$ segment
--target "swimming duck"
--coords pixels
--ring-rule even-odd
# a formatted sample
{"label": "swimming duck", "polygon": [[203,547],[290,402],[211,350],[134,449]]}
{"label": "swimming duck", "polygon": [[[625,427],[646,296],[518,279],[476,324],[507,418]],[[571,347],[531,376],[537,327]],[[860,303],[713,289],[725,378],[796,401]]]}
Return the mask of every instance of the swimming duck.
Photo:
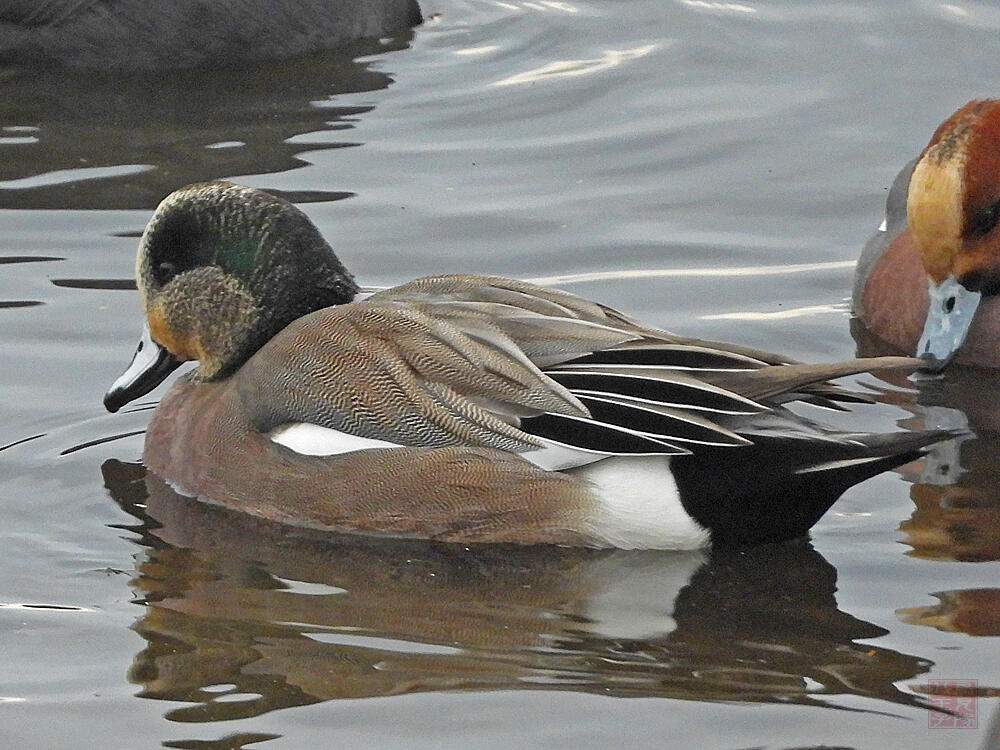
{"label": "swimming duck", "polygon": [[144,0],[12,0],[0,6],[0,59],[7,62],[56,63],[76,68],[123,71],[183,69],[206,65],[231,65],[254,60],[286,57],[327,49],[364,37],[380,37],[418,24],[422,18],[416,0],[242,0],[237,4],[212,0],[174,0],[168,3],[151,3]]}
{"label": "swimming duck", "polygon": [[867,400],[826,380],[876,368],[913,368],[919,360],[897,356],[811,366],[745,347],[682,338],[567,292],[500,277],[461,275],[427,277],[359,299],[357,284],[309,219],[293,204],[258,190],[217,181],[192,185],[170,194],[153,213],[140,242],[135,272],[147,323],[132,364],[105,395],[104,405],[112,412],[150,391],[183,361],[197,360],[197,367],[175,382],[152,416],[145,442],[145,465],[184,494],[283,523],[319,529],[460,542],[501,542],[633,548],[696,548],[712,543],[748,544],[802,537],[850,485],[918,457],[925,446],[953,434],[946,431],[885,434],[837,433],[796,415],[783,405],[796,399],[827,407]]}
{"label": "swimming duck", "polygon": [[925,369],[939,371],[950,362],[1000,368],[1000,247],[1000,100],[970,101],[941,124],[920,156],[906,165],[894,181],[887,200],[885,220],[863,251],[856,273],[853,298],[854,313],[870,331],[899,350],[922,357]]}

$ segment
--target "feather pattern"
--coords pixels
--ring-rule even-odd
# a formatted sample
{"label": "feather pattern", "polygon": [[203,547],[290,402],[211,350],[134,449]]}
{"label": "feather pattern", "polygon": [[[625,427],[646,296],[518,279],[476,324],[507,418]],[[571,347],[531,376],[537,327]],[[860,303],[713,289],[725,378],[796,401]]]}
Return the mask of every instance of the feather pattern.
{"label": "feather pattern", "polygon": [[585,366],[579,369],[569,366],[545,370],[548,376],[574,393],[600,393],[621,395],[680,408],[729,414],[766,412],[767,407],[739,394],[675,371],[651,366],[647,368],[633,368]]}
{"label": "feather pattern", "polygon": [[826,380],[878,369],[916,369],[921,361],[910,357],[881,357],[856,359],[826,364],[808,364],[798,363],[781,366],[769,366],[750,372],[705,374],[704,379],[723,388],[737,392],[747,398],[757,400],[766,399],[793,400],[811,395],[835,399],[842,390],[825,382]]}
{"label": "feather pattern", "polygon": [[64,22],[70,18],[98,4],[100,0],[8,0],[0,9],[0,22],[30,27],[54,26]]}
{"label": "feather pattern", "polygon": [[581,395],[580,399],[587,407],[593,420],[608,425],[624,427],[659,440],[725,446],[736,446],[749,444],[748,440],[696,413],[683,409],[673,409],[660,405],[642,405],[629,401]]}
{"label": "feather pattern", "polygon": [[599,351],[586,355],[574,361],[577,366],[591,365],[610,366],[651,366],[681,370],[695,370],[700,372],[756,369],[767,364],[761,360],[731,352],[694,345],[674,344],[649,344],[642,341],[641,348],[624,346],[609,350]]}
{"label": "feather pattern", "polygon": [[526,420],[521,424],[525,429],[549,442],[581,449],[604,456],[619,455],[681,455],[689,453],[687,449],[666,442],[653,435],[591,418],[583,418],[552,414],[544,414]]}
{"label": "feather pattern", "polygon": [[[520,453],[530,460],[532,452],[557,445],[578,451],[579,465],[607,455],[685,455],[696,445],[732,448],[749,444],[745,431],[755,418],[785,401],[798,398],[834,404],[840,392],[825,379],[872,368],[871,359],[823,367],[790,363],[766,352],[686,340],[635,322],[618,312],[568,293],[514,280],[471,276],[444,276],[419,280],[375,294],[364,301],[322,309],[289,325],[292,344],[272,353],[267,345],[238,372],[246,408],[258,429],[266,432],[291,423],[307,423],[398,445],[476,445]],[[901,357],[887,364],[904,367],[912,362]]]}

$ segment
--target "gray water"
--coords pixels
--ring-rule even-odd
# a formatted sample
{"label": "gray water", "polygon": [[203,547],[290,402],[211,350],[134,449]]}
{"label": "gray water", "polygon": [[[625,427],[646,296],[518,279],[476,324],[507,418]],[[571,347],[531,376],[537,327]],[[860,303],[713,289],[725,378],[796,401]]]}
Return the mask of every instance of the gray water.
{"label": "gray water", "polygon": [[[160,197],[189,181],[223,178],[279,192],[302,205],[364,285],[386,285],[445,270],[543,279],[679,332],[767,348],[814,361],[854,356],[848,306],[853,261],[882,216],[885,193],[898,169],[921,149],[938,123],[969,98],[1000,94],[1000,11],[987,2],[797,2],[424,0],[425,24],[410,33],[312,57],[243,68],[124,80],[91,74],[4,69],[0,117],[0,739],[10,748],[506,748],[995,747],[1000,623],[1000,492],[996,489],[998,376],[958,371],[914,394],[909,383],[858,379],[880,402],[834,420],[851,429],[891,429],[968,419],[978,436],[850,491],[803,542],[755,551],[706,555],[484,549],[304,538],[187,502],[145,475],[139,463],[144,429],[158,394],[116,416],[103,413],[101,394],[130,358],[141,319],[131,277],[137,236]],[[950,729],[925,703],[938,680],[970,680],[978,727]]]}

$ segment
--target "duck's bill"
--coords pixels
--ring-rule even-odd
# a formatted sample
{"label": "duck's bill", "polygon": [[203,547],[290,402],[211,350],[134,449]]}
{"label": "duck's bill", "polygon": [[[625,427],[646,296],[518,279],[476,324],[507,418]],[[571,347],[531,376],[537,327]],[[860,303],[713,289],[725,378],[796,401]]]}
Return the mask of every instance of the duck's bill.
{"label": "duck's bill", "polygon": [[105,395],[103,403],[108,411],[114,413],[128,403],[150,392],[181,364],[179,360],[152,339],[148,327],[144,326],[142,335],[131,363],[127,369],[112,385]]}
{"label": "duck's bill", "polygon": [[929,288],[930,303],[924,328],[917,347],[917,356],[923,360],[925,371],[940,372],[954,359],[965,340],[982,296],[981,292],[968,290],[953,275],[938,284],[930,283]]}

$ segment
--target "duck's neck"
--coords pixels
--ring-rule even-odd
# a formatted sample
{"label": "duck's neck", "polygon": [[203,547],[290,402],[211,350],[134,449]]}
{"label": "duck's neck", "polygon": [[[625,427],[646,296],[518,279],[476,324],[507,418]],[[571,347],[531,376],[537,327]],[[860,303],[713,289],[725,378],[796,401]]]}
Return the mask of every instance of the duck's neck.
{"label": "duck's neck", "polygon": [[243,335],[225,345],[220,341],[211,349],[222,354],[212,364],[202,359],[194,378],[203,381],[221,380],[228,377],[238,370],[252,355],[292,322],[318,310],[352,302],[359,292],[359,288],[350,275],[344,272],[318,283],[308,283],[290,293],[272,292],[261,295],[252,310],[243,315]]}

